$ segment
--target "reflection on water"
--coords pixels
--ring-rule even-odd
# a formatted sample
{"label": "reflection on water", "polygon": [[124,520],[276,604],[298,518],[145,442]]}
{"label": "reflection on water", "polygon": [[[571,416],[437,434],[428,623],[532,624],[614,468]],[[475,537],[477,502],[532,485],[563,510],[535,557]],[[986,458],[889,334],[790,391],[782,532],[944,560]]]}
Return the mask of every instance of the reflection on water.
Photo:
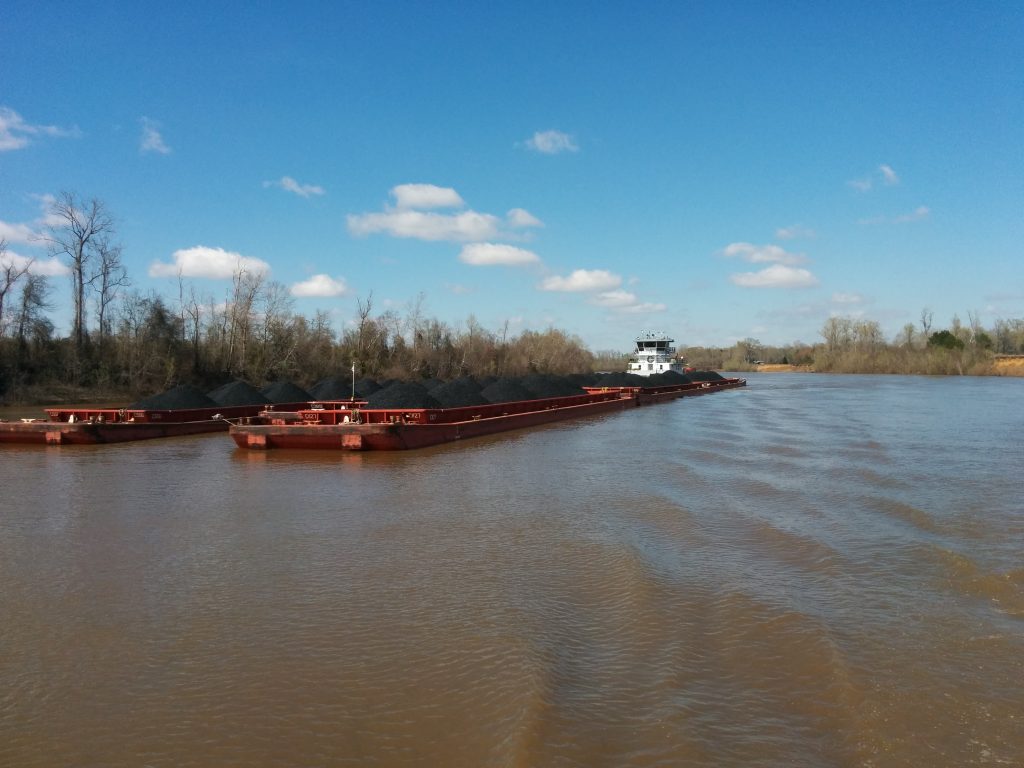
{"label": "reflection on water", "polygon": [[761,374],[747,389],[408,453],[242,452],[223,434],[104,447],[0,448],[0,766],[417,765],[511,766],[800,765],[1011,765],[1024,756],[1024,609],[1022,445],[1024,381]]}

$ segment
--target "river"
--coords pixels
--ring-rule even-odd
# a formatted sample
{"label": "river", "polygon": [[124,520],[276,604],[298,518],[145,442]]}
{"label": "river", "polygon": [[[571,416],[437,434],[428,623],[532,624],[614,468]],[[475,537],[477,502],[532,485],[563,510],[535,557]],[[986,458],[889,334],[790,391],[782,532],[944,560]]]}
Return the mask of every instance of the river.
{"label": "river", "polygon": [[1022,765],[1024,753],[1024,379],[753,374],[748,388],[408,453],[241,452],[225,434],[95,447],[0,447],[0,766],[7,768],[186,766],[929,766]]}

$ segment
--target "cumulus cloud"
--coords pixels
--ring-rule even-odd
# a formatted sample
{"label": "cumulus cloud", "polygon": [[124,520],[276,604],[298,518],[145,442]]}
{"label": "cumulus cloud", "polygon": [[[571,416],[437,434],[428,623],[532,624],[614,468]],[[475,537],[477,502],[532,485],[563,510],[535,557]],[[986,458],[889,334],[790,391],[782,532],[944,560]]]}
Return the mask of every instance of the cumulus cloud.
{"label": "cumulus cloud", "polygon": [[894,222],[899,223],[904,223],[920,221],[926,219],[930,216],[930,209],[926,206],[922,205],[919,206],[911,212],[895,217]]}
{"label": "cumulus cloud", "polygon": [[756,272],[737,273],[730,276],[730,281],[739,287],[754,288],[805,288],[817,285],[818,281],[809,270],[778,263]]}
{"label": "cumulus cloud", "polygon": [[791,225],[793,226],[778,228],[775,233],[776,238],[783,240],[796,239],[807,239],[815,237],[816,234],[813,230],[801,225]]}
{"label": "cumulus cloud", "polygon": [[622,289],[607,291],[596,294],[591,298],[592,303],[601,306],[612,308],[616,308],[633,305],[637,303],[637,298],[635,294],[629,291]]}
{"label": "cumulus cloud", "polygon": [[621,289],[601,292],[591,297],[590,302],[595,305],[607,308],[617,312],[635,314],[665,311],[666,306],[660,303],[640,302],[634,293]]}
{"label": "cumulus cloud", "polygon": [[21,223],[10,223],[0,220],[0,238],[10,243],[16,243],[29,244],[38,239],[38,234],[32,228],[25,224]]}
{"label": "cumulus cloud", "polygon": [[622,282],[621,277],[605,270],[591,270],[579,269],[573,271],[568,277],[552,276],[543,279],[539,289],[546,291],[571,292],[606,292],[619,288]]}
{"label": "cumulus cloud", "polygon": [[644,303],[638,303],[619,308],[617,311],[630,314],[645,314],[649,313],[662,312],[667,309],[666,305],[662,303],[653,303],[648,302]]}
{"label": "cumulus cloud", "polygon": [[469,210],[441,213],[432,209],[441,208],[462,208],[466,204],[454,189],[427,184],[402,184],[391,189],[389,194],[394,198],[395,206],[386,206],[383,211],[348,215],[346,221],[350,233],[358,237],[381,233],[400,238],[410,238],[430,241],[479,242],[520,237],[518,230],[543,226],[541,221],[522,208],[515,208],[509,211],[504,220],[495,215]]}
{"label": "cumulus cloud", "polygon": [[217,279],[231,278],[238,270],[254,273],[270,272],[270,264],[260,259],[246,256],[217,247],[199,246],[178,250],[173,253],[171,263],[157,262],[151,264],[148,273],[151,277],[174,277],[178,276]]}
{"label": "cumulus cloud", "polygon": [[476,266],[491,266],[495,265],[514,266],[522,266],[541,262],[540,258],[532,251],[504,244],[486,243],[471,243],[462,248],[459,258],[464,263]]}
{"label": "cumulus cloud", "polygon": [[444,241],[467,242],[493,239],[498,236],[500,220],[493,215],[467,211],[450,215],[411,210],[391,210],[386,212],[351,215],[347,216],[348,229],[353,235],[360,236],[382,233],[401,238],[411,238],[432,241]]}
{"label": "cumulus cloud", "polygon": [[291,177],[285,176],[276,181],[267,181],[263,182],[263,188],[273,187],[277,187],[305,198],[315,195],[325,195],[325,190],[320,186],[309,184],[301,184]]}
{"label": "cumulus cloud", "polygon": [[55,137],[77,136],[79,132],[77,128],[67,129],[62,129],[55,126],[37,125],[26,122],[20,114],[14,110],[7,107],[0,107],[0,152],[22,149],[30,144],[33,137],[41,135]]}
{"label": "cumulus cloud", "polygon": [[872,189],[876,181],[880,181],[884,186],[894,186],[900,184],[900,178],[894,169],[889,164],[880,164],[876,171],[864,177],[852,180],[847,182],[847,185],[860,192],[866,192]]}
{"label": "cumulus cloud", "polygon": [[897,224],[917,222],[929,218],[931,212],[929,207],[922,205],[910,212],[893,217],[882,215],[859,219],[858,224],[870,226],[888,224]]}
{"label": "cumulus cloud", "polygon": [[326,274],[317,274],[304,281],[292,285],[289,292],[295,297],[337,297],[346,295],[350,291],[343,278],[333,278]]}
{"label": "cumulus cloud", "polygon": [[544,227],[543,223],[527,211],[520,208],[516,208],[509,211],[506,217],[506,221],[510,227],[518,229],[527,228]]}
{"label": "cumulus cloud", "polygon": [[855,293],[845,293],[837,292],[832,294],[832,302],[837,304],[852,305],[860,304],[864,302],[864,298],[860,295]]}
{"label": "cumulus cloud", "polygon": [[576,152],[580,150],[571,135],[557,130],[538,131],[526,142],[526,146],[532,150],[544,154],[558,154],[564,152]]}
{"label": "cumulus cloud", "polygon": [[806,263],[807,259],[804,255],[790,253],[778,246],[770,244],[766,245],[756,245],[744,242],[737,242],[726,246],[722,252],[725,257],[738,257],[750,263],[773,263],[791,265]]}
{"label": "cumulus cloud", "polygon": [[142,131],[140,139],[140,153],[147,153],[153,152],[164,155],[170,154],[172,150],[165,142],[160,132],[160,128],[159,123],[146,117],[142,117],[140,121],[142,125]]}
{"label": "cumulus cloud", "polygon": [[15,252],[8,250],[0,254],[0,270],[12,266],[17,270],[21,270],[27,268],[30,273],[43,276],[62,276],[70,274],[70,269],[61,262],[58,258],[52,257],[42,260],[24,256]]}
{"label": "cumulus cloud", "polygon": [[389,192],[395,200],[396,207],[400,209],[414,209],[418,210],[442,208],[462,208],[465,204],[461,197],[454,189],[436,186],[431,184],[416,183],[397,185]]}
{"label": "cumulus cloud", "polygon": [[899,184],[900,179],[892,167],[886,164],[879,165],[879,170],[882,175],[882,179],[884,184],[891,186]]}

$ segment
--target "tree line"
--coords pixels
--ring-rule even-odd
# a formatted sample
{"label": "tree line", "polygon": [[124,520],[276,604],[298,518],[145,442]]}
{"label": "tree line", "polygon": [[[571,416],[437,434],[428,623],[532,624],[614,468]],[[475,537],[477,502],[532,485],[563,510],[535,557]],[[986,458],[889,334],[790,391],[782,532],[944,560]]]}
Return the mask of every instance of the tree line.
{"label": "tree line", "polygon": [[983,327],[976,312],[968,312],[966,325],[955,313],[948,328],[934,329],[932,310],[926,308],[921,311],[919,324],[907,323],[893,339],[887,339],[878,322],[870,319],[837,316],[828,318],[820,330],[821,341],[813,343],[796,342],[780,346],[766,345],[753,338],[745,339],[726,349],[688,348],[683,351],[692,364],[730,370],[752,370],[762,363],[799,366],[819,372],[848,373],[885,373],[939,375],[985,375],[993,373],[993,361],[1000,355],[1024,355],[1024,319],[997,320],[991,328]]}
{"label": "tree line", "polygon": [[568,373],[592,368],[596,359],[579,338],[556,329],[510,334],[507,326],[497,332],[486,329],[472,316],[459,329],[426,315],[422,295],[401,313],[391,309],[376,313],[372,295],[357,300],[357,314],[338,335],[324,310],[309,317],[296,313],[287,287],[258,272],[237,269],[225,296],[202,293],[179,276],[176,298],[134,290],[122,263],[113,220],[101,200],[83,200],[64,192],[52,202],[43,239],[50,255],[58,257],[70,272],[72,317],[69,336],[58,336],[49,314],[54,307],[51,279],[32,271],[33,262],[21,263],[6,257],[8,244],[0,239],[0,397],[10,401],[39,400],[84,392],[115,396],[153,393],[182,382],[211,388],[236,377],[258,384],[285,379],[308,386],[324,378],[346,374],[354,363],[360,375],[381,378],[452,378],[462,375],[523,375],[530,372]]}
{"label": "tree line", "polygon": [[[60,337],[51,318],[55,287],[48,276],[32,271],[33,263],[8,258],[7,242],[0,240],[0,398],[9,401],[45,400],[87,394],[116,396],[150,394],[182,382],[210,388],[236,377],[258,384],[285,379],[304,385],[348,372],[354,363],[360,375],[378,378],[452,378],[462,375],[511,376],[537,372],[561,374],[589,370],[624,370],[626,354],[590,351],[579,338],[553,328],[510,335],[508,327],[492,332],[471,317],[459,328],[426,315],[422,296],[400,313],[392,309],[376,313],[372,295],[357,300],[356,314],[340,334],[333,329],[328,312],[318,311],[310,318],[296,313],[287,287],[258,272],[237,269],[224,296],[202,293],[179,276],[175,298],[134,290],[124,265],[114,222],[102,201],[81,199],[65,191],[52,202],[42,239],[50,255],[59,258],[70,272],[71,333]],[[823,325],[820,342],[772,346],[747,338],[727,348],[690,347],[680,350],[694,367],[722,370],[750,370],[760,362],[788,363],[833,372],[988,373],[993,354],[1024,354],[1024,320],[998,320],[992,328],[982,328],[976,313],[969,313],[966,325],[955,315],[949,329],[932,329],[932,312],[923,310],[919,324],[908,324],[895,339],[886,340],[877,321],[833,316]]]}

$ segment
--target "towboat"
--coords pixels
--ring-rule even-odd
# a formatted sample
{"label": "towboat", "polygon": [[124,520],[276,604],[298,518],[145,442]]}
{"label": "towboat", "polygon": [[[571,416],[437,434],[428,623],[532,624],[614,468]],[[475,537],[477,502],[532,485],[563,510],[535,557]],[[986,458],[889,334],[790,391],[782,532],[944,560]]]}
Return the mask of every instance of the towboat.
{"label": "towboat", "polygon": [[664,333],[647,331],[638,335],[634,342],[634,347],[627,370],[628,373],[641,376],[651,376],[671,372],[686,374],[686,369],[682,361],[676,357],[677,349],[673,346],[674,340]]}

